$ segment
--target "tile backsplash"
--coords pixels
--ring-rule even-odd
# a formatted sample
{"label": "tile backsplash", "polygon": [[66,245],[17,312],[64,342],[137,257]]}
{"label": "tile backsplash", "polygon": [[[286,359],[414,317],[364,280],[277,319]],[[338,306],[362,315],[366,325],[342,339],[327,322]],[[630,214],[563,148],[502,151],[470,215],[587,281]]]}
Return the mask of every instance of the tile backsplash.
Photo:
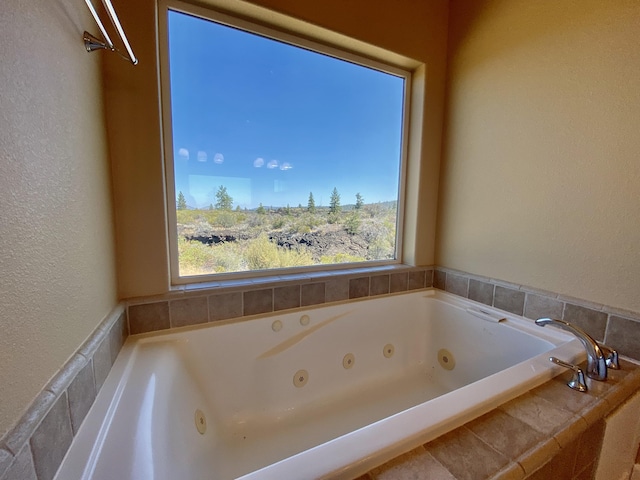
{"label": "tile backsplash", "polygon": [[421,267],[396,266],[335,272],[331,275],[326,274],[302,276],[293,280],[282,278],[269,278],[226,285],[221,283],[214,288],[180,290],[161,297],[131,300],[128,309],[129,326],[132,334],[143,333],[216,321],[232,319],[327,303],[352,300],[431,287],[433,283],[433,267]]}
{"label": "tile backsplash", "polygon": [[104,382],[121,348],[129,333],[124,304],[120,304],[103,320],[89,337],[35,398],[16,425],[0,439],[0,480],[52,480],[72,441]]}
{"label": "tile backsplash", "polygon": [[564,320],[580,327],[597,340],[617,349],[620,354],[640,360],[640,313],[623,310],[612,307],[525,286],[440,267],[435,267],[434,278],[434,287],[518,315],[533,319],[548,317]]}

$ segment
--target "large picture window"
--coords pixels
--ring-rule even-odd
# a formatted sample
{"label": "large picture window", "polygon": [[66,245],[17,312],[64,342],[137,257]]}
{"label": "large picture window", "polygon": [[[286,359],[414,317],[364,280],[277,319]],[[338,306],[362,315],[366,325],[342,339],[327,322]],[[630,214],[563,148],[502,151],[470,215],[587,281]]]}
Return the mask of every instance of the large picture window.
{"label": "large picture window", "polygon": [[167,8],[167,57],[169,104],[164,107],[171,244],[177,278],[301,268],[311,270],[346,264],[362,266],[398,262],[401,231],[404,139],[409,73],[346,54],[302,40],[293,44],[290,36],[214,14],[208,15]]}

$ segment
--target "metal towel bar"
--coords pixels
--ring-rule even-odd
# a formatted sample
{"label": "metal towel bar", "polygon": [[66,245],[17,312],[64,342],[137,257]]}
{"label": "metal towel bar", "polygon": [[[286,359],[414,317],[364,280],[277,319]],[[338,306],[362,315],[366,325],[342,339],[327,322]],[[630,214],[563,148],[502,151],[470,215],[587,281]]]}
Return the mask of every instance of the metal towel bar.
{"label": "metal towel bar", "polygon": [[84,31],[83,38],[86,50],[90,52],[103,49],[115,52],[135,65],[139,62],[135,56],[132,49],[110,0],[101,0],[104,6],[110,19],[127,51],[128,57],[124,55],[115,47],[104,26],[91,0],[84,0],[101,32],[104,41],[102,41],[88,32]]}

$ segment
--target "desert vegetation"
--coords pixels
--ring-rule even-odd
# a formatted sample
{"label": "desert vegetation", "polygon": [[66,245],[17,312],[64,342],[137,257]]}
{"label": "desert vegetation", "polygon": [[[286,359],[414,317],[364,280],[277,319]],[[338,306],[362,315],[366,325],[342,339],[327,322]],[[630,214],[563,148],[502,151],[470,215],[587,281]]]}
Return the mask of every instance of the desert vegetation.
{"label": "desert vegetation", "polygon": [[327,264],[360,262],[393,258],[395,251],[396,219],[397,211],[396,202],[367,204],[358,192],[354,203],[343,205],[338,190],[333,188],[328,207],[316,206],[312,191],[306,205],[273,207],[260,204],[257,208],[250,210],[233,207],[233,199],[222,185],[216,192],[216,202],[205,209],[190,208],[186,203],[184,195],[179,191],[176,202],[178,245],[180,272],[182,276]]}

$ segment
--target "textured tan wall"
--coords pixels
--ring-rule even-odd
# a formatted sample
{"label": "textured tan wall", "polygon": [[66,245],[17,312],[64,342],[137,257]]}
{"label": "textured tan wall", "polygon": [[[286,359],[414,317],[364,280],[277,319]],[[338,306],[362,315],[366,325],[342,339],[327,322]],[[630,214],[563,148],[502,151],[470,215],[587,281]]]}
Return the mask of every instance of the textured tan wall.
{"label": "textured tan wall", "polygon": [[2,0],[0,9],[0,237],[0,437],[18,419],[25,408],[49,379],[115,305],[115,269],[109,176],[103,118],[99,57],[85,53],[81,38],[83,29],[95,30],[84,3],[70,0]]}
{"label": "textured tan wall", "polygon": [[[132,25],[128,32],[141,65],[130,71],[115,71],[116,59],[108,59],[106,81],[107,117],[109,121],[109,142],[114,171],[114,192],[116,215],[119,291],[122,298],[167,292],[169,286],[160,131],[155,44],[154,0],[118,1],[113,2],[125,26]],[[416,215],[419,220],[409,232],[411,243],[419,245],[414,254],[408,260],[419,265],[433,264],[434,256],[436,207],[440,152],[446,56],[447,0],[379,2],[368,0],[305,2],[285,0],[255,0],[256,4],[426,63],[425,76],[425,117],[422,132],[423,142],[422,165],[418,180],[412,179],[421,189]],[[210,0],[211,3],[230,3]]]}
{"label": "textured tan wall", "polygon": [[635,0],[538,0],[452,0],[450,15],[448,100],[444,142],[436,262],[441,265],[583,298],[640,312],[640,134],[640,3]]}

